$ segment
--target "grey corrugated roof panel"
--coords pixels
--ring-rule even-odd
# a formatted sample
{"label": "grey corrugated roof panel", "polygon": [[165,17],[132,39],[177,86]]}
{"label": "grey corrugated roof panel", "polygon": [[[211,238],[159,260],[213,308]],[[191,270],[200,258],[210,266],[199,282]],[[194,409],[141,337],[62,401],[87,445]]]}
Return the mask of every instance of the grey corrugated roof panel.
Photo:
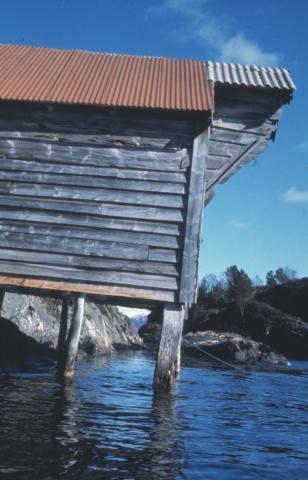
{"label": "grey corrugated roof panel", "polygon": [[294,90],[296,88],[287,69],[281,68],[276,68],[251,65],[245,65],[207,61],[205,64],[206,66],[208,80],[212,81],[215,83],[237,86],[243,86],[263,88],[272,88],[284,90]]}

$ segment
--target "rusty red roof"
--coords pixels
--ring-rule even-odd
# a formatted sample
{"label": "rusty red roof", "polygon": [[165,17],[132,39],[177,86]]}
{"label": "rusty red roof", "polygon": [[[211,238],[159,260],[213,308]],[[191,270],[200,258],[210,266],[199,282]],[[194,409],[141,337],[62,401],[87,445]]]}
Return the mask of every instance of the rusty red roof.
{"label": "rusty red roof", "polygon": [[66,50],[10,45],[0,45],[0,100],[30,101],[109,106],[191,111],[208,111],[213,109],[213,85],[207,81],[204,62],[192,60],[183,60],[155,57],[148,57],[99,53],[76,50]]}

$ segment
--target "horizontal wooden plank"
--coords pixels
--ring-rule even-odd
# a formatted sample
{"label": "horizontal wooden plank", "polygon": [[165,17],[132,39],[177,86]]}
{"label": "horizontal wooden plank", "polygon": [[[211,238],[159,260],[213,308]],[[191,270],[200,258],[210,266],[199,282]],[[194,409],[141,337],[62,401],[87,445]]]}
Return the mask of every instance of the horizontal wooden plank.
{"label": "horizontal wooden plank", "polygon": [[[89,290],[88,293],[84,292],[86,295],[86,301],[89,303],[118,306],[151,310],[158,306],[157,300],[145,298],[136,298],[132,297],[103,295],[97,295],[97,293],[91,293]],[[30,296],[37,296],[41,298],[51,298],[61,300],[78,296],[77,291],[68,292],[67,290],[54,290],[21,286],[16,282],[16,284],[11,284],[6,286],[5,289],[11,293]],[[174,292],[153,290],[143,290],[137,287],[132,289],[135,293],[136,291],[145,292],[152,292],[156,297],[158,293],[164,295],[172,294]],[[89,288],[99,289],[101,288],[105,290],[109,288],[105,286],[84,284]],[[71,285],[67,282],[59,282],[48,280],[49,284]],[[14,281],[20,281],[20,277],[4,277],[0,276],[0,280],[10,278]],[[36,279],[25,279],[26,282],[37,282],[38,284],[42,283],[42,280]],[[118,289],[125,290],[125,287],[109,286],[112,291]],[[74,286],[83,284],[75,282]],[[4,288],[4,285],[0,283],[0,288]]]}
{"label": "horizontal wooden plank", "polygon": [[82,202],[65,200],[60,201],[52,200],[42,200],[35,197],[19,197],[0,195],[0,206],[18,207],[24,209],[33,208],[41,210],[50,211],[73,212],[77,213],[97,215],[111,217],[133,218],[133,219],[162,221],[173,222],[183,222],[183,211],[175,209],[144,206],[119,205],[115,204]]}
{"label": "horizontal wooden plank", "polygon": [[224,128],[219,128],[213,127],[210,131],[210,141],[215,140],[219,140],[225,142],[234,142],[238,144],[245,145],[249,145],[258,139],[258,133],[255,134],[237,130],[231,130]]}
{"label": "horizontal wooden plank", "polygon": [[258,101],[247,101],[243,98],[234,98],[230,95],[222,99],[217,99],[215,106],[215,116],[225,116],[232,117],[241,116],[239,117],[247,116],[248,118],[252,118],[255,116],[259,116],[265,118],[271,116],[281,105],[277,106],[277,101],[268,104],[262,103]]}
{"label": "horizontal wooden plank", "polygon": [[186,167],[182,161],[189,159],[187,149],[183,149],[177,152],[168,152],[146,151],[135,149],[107,148],[87,147],[71,146],[24,141],[19,139],[13,140],[8,140],[0,139],[0,158],[27,160],[25,159],[58,163],[82,165],[112,167],[133,168],[149,170],[165,170],[169,171],[185,169]]}
{"label": "horizontal wooden plank", "polygon": [[223,129],[237,132],[238,131],[244,131],[252,134],[259,135],[268,135],[275,131],[277,127],[277,123],[270,120],[261,119],[235,118],[230,118],[216,117],[216,115],[213,119],[212,124],[215,128],[223,128]]}
{"label": "horizontal wooden plank", "polygon": [[164,248],[178,249],[179,245],[179,240],[177,236],[153,234],[140,232],[105,229],[95,229],[88,227],[78,228],[74,226],[61,226],[55,225],[30,223],[21,216],[22,222],[15,221],[9,222],[2,217],[0,212],[1,223],[0,224],[0,231],[15,232],[40,235],[51,235],[57,237],[77,238],[91,240],[102,240],[121,243],[123,242],[128,243],[159,247]]}
{"label": "horizontal wooden plank", "polygon": [[208,155],[207,157],[207,161],[208,163],[207,168],[210,170],[219,169],[226,165],[230,164],[233,161],[232,156],[226,155]]}
{"label": "horizontal wooden plank", "polygon": [[109,133],[120,135],[133,136],[144,136],[155,137],[158,135],[162,137],[176,136],[181,138],[193,135],[195,127],[194,122],[186,119],[172,119],[165,116],[149,116],[129,113],[125,115],[119,111],[113,110],[108,112],[102,109],[73,108],[57,106],[48,109],[39,106],[16,105],[2,104],[0,114],[0,130],[8,130],[19,131],[22,124],[23,131],[37,131],[57,133],[81,133],[95,135]]}
{"label": "horizontal wooden plank", "polygon": [[223,141],[217,140],[213,140],[215,139],[211,138],[209,143],[208,154],[211,155],[224,155],[234,157],[239,155],[247,146],[245,145],[240,145],[233,143],[227,143]]}
{"label": "horizontal wooden plank", "polygon": [[66,186],[35,183],[35,178],[32,179],[34,183],[10,182],[3,181],[6,172],[0,172],[1,179],[0,182],[0,194],[20,196],[26,196],[51,199],[51,198],[62,199],[97,202],[104,202],[134,205],[143,205],[176,208],[184,208],[185,201],[181,195],[157,193],[147,193],[145,192],[123,191],[76,186]]}
{"label": "horizontal wooden plank", "polygon": [[64,237],[57,237],[50,235],[40,235],[32,233],[24,233],[8,231],[0,231],[0,248],[10,248],[33,251],[40,251],[73,254],[87,256],[107,258],[116,258],[158,262],[177,263],[178,259],[176,251],[171,249],[162,249],[139,244],[130,244],[123,242],[113,242]]}
{"label": "horizontal wooden plank", "polygon": [[173,250],[162,249],[150,247],[149,249],[149,253],[148,260],[152,261],[163,262],[171,263],[175,263],[175,264],[179,262],[179,260],[177,252]]}
{"label": "horizontal wooden plank", "polygon": [[153,234],[179,236],[182,232],[182,225],[175,223],[169,223],[150,221],[144,221],[133,219],[132,220],[121,218],[107,218],[91,215],[87,215],[75,213],[62,213],[58,211],[53,211],[35,210],[35,204],[32,203],[33,210],[28,209],[21,205],[19,209],[11,207],[0,206],[0,218],[3,220],[38,223],[40,224],[68,226],[69,227],[74,226],[99,229],[108,229],[123,232],[124,239],[127,232],[144,232]]}
{"label": "horizontal wooden plank", "polygon": [[[154,171],[131,169],[124,169],[116,168],[69,165],[40,162],[41,161],[7,160],[1,159],[1,171],[18,172],[22,172],[26,178],[29,174],[28,172],[46,174],[45,177],[48,183],[57,183],[79,185],[81,181],[86,185],[94,186],[99,181],[101,187],[113,188],[143,190],[145,189],[143,182],[147,182],[147,188],[153,191],[164,191],[172,193],[184,193],[184,185],[177,185],[186,183],[186,177],[185,173],[179,172]],[[105,181],[107,183],[100,183]]]}
{"label": "horizontal wooden plank", "polygon": [[5,261],[0,260],[0,275],[6,274],[32,277],[40,277],[46,279],[55,279],[69,281],[78,281],[102,284],[133,286],[164,289],[171,290],[177,290],[178,281],[173,277],[145,274],[138,274],[127,272],[123,272],[109,271],[105,270],[101,272],[85,270],[74,268],[66,268],[44,265],[40,265],[29,263],[21,263]]}
{"label": "horizontal wooden plank", "polygon": [[46,253],[12,249],[0,248],[0,260],[14,261],[18,263],[30,263],[44,265],[84,268],[94,270],[112,270],[121,272],[124,271],[136,273],[146,273],[158,275],[177,276],[179,275],[177,267],[172,264],[143,261],[122,260],[116,259],[86,257],[82,256],[65,254]]}
{"label": "horizontal wooden plank", "polygon": [[260,137],[257,141],[247,148],[244,151],[237,159],[229,164],[230,165],[226,164],[219,172],[219,174],[208,180],[207,184],[207,188],[210,189],[217,183],[224,183],[232,176],[245,164],[253,160],[267,147],[268,143],[268,139],[265,137]]}
{"label": "horizontal wooden plank", "polygon": [[91,283],[86,283],[50,280],[37,278],[29,278],[22,276],[0,275],[0,285],[8,289],[12,288],[15,292],[23,293],[27,292],[27,289],[36,289],[42,292],[46,292],[48,291],[56,295],[60,292],[80,293],[84,293],[88,295],[94,295],[98,297],[114,297],[114,299],[130,299],[151,300],[157,302],[175,302],[177,298],[176,292],[156,289],[137,288],[109,285],[98,285]]}
{"label": "horizontal wooden plank", "polygon": [[269,110],[277,109],[284,101],[282,98],[282,92],[276,92],[271,89],[246,88],[238,87],[233,86],[229,88],[216,86],[216,99],[217,103],[223,103],[230,100],[233,102],[246,104],[248,108],[252,109],[254,105],[258,105],[263,106],[264,109],[271,109]]}
{"label": "horizontal wooden plank", "polygon": [[0,231],[0,248],[12,248],[39,251],[74,254],[88,256],[108,258],[116,258],[140,260],[147,260],[149,255],[149,250],[147,246],[143,245],[135,245],[124,243],[89,240],[64,237],[59,237],[13,232]]}
{"label": "horizontal wooden plank", "polygon": [[228,164],[231,160],[231,158],[229,157],[209,156],[211,157],[207,159],[207,163],[206,170],[209,171],[216,171],[222,168],[226,163],[227,162]]}
{"label": "horizontal wooden plank", "polygon": [[[185,186],[184,184],[141,181],[125,180],[109,178],[99,178],[83,176],[81,175],[77,177],[66,175],[31,173],[30,172],[6,171],[0,168],[0,182],[11,182],[32,183],[46,185],[56,185],[68,187],[75,187],[76,190],[87,187],[89,188],[95,193],[96,189],[120,190],[126,192],[145,192],[163,195],[165,194],[181,195],[185,194]],[[57,170],[56,165],[54,167],[55,171]]]}
{"label": "horizontal wooden plank", "polygon": [[92,135],[90,134],[61,132],[57,134],[52,132],[32,131],[30,127],[29,131],[20,131],[21,124],[15,124],[10,123],[11,128],[15,126],[18,131],[6,130],[0,130],[0,138],[7,140],[18,139],[34,141],[38,141],[46,143],[58,143],[64,145],[108,147],[139,148],[139,149],[172,151],[181,149],[190,144],[187,138],[179,135],[167,135],[163,137],[158,135],[152,137],[140,136],[140,131],[137,136],[119,135],[109,133]]}

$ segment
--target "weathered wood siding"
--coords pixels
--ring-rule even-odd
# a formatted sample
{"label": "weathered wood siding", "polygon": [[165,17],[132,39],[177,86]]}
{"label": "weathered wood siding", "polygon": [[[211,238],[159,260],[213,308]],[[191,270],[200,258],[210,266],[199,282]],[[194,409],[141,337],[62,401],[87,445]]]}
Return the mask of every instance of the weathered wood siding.
{"label": "weathered wood siding", "polygon": [[206,176],[208,193],[217,183],[224,183],[244,165],[257,157],[268,145],[275,135],[282,109],[282,105],[287,101],[282,93],[257,89],[240,88],[221,86],[215,88],[215,110],[212,121],[208,153]]}
{"label": "weathered wood siding", "polygon": [[62,106],[53,107],[2,103],[0,110],[0,274],[5,275],[134,288],[144,299],[154,288],[156,297],[170,301],[177,299],[182,265],[181,253],[184,245],[185,220],[187,208],[187,184],[190,174],[192,143],[196,134],[194,122],[188,120],[143,116],[135,114],[125,115],[104,110]]}
{"label": "weathered wood siding", "polygon": [[196,302],[197,285],[199,250],[201,238],[201,231],[202,219],[205,197],[205,190],[206,184],[205,179],[207,159],[208,139],[208,133],[206,129],[196,137],[194,141],[192,153],[192,159],[190,171],[190,176],[188,192],[188,200],[184,241],[181,279],[180,294],[179,299],[181,303],[190,304]]}

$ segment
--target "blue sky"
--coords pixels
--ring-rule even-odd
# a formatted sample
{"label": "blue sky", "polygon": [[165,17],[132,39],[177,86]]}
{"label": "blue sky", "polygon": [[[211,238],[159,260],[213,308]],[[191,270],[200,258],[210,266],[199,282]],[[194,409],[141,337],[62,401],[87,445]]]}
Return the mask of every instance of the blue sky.
{"label": "blue sky", "polygon": [[308,60],[307,55],[308,35],[307,30],[308,0],[260,0],[254,3],[243,0],[112,0],[9,0],[1,0],[0,42],[63,48],[75,48],[107,52],[217,60],[283,66],[290,70],[298,89],[290,106],[285,107],[276,140],[254,163],[245,167],[225,184],[216,188],[216,196],[205,211],[203,242],[200,263],[200,277],[211,272],[218,274],[231,264],[236,264],[243,268],[253,277],[258,274],[263,278],[268,270],[287,265],[297,270],[299,276],[308,276]]}

